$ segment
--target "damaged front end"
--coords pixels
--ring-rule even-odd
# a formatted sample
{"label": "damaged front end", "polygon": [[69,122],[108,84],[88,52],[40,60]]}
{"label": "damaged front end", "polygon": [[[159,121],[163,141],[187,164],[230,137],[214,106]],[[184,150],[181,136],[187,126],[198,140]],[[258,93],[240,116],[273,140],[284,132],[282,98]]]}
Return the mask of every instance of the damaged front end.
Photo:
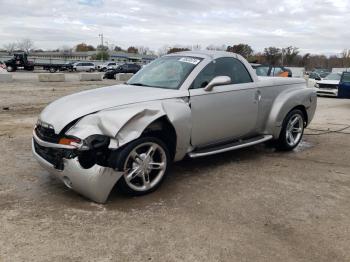
{"label": "damaged front end", "polygon": [[118,172],[108,166],[108,159],[111,152],[109,148],[111,142],[109,137],[101,135],[92,135],[83,140],[72,136],[59,135],[55,134],[54,129],[48,125],[43,125],[41,122],[34,128],[32,145],[33,153],[38,162],[51,173],[57,176],[68,187],[89,198],[98,203],[104,203],[107,199],[110,192],[115,184],[122,175],[122,172]]}
{"label": "damaged front end", "polygon": [[[174,139],[168,143],[173,145],[173,161],[179,161],[186,155],[190,141],[191,119],[191,111],[185,100],[181,99],[175,99],[158,101],[108,109],[80,116],[69,123],[57,117],[56,121],[51,117],[42,114],[40,118],[53,124],[51,125],[39,120],[33,134],[33,152],[39,163],[65,183],[69,187],[96,202],[102,203],[106,201],[111,190],[124,173],[119,171],[116,164],[120,150],[130,142],[136,140],[145,132],[161,132],[156,128],[164,126],[154,124],[161,119],[165,120],[174,130]],[[50,115],[54,114],[53,109]]]}

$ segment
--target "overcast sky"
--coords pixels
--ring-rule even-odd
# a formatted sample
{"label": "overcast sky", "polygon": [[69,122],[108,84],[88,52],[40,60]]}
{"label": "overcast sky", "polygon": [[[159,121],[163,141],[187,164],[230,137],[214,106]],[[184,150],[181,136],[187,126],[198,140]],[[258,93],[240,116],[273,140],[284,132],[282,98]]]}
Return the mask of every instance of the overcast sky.
{"label": "overcast sky", "polygon": [[33,40],[36,48],[51,49],[66,46],[73,46],[81,42],[95,45],[99,43],[99,34],[104,33],[105,41],[125,48],[131,45],[138,45],[147,46],[155,50],[165,45],[192,45],[199,44],[204,48],[210,44],[219,45],[231,45],[239,43],[249,43],[255,51],[261,51],[265,47],[272,46],[283,47],[291,45],[299,47],[304,52],[332,54],[339,53],[346,48],[350,48],[350,0],[309,0],[305,1],[299,0],[181,0],[125,0],[121,1],[103,0],[55,0],[51,1],[43,0],[0,0],[0,47],[9,42],[13,42],[22,38],[29,38]]}

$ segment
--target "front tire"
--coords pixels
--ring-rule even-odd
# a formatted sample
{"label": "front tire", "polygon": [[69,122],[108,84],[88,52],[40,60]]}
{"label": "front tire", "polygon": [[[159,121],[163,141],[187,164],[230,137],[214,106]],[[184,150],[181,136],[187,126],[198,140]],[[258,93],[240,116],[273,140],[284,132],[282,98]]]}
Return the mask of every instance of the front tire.
{"label": "front tire", "polygon": [[284,151],[288,151],[292,150],[299,145],[299,144],[302,139],[302,138],[304,131],[304,127],[305,119],[303,112],[298,109],[295,109],[288,113],[288,114],[285,119],[284,118],[282,129],[279,138],[277,142],[277,148]]}
{"label": "front tire", "polygon": [[166,145],[160,139],[153,137],[143,137],[131,142],[124,147],[118,154],[114,161],[118,170],[124,172],[123,176],[118,182],[118,187],[122,193],[133,196],[145,195],[154,191],[159,187],[165,178],[170,161],[170,155]]}

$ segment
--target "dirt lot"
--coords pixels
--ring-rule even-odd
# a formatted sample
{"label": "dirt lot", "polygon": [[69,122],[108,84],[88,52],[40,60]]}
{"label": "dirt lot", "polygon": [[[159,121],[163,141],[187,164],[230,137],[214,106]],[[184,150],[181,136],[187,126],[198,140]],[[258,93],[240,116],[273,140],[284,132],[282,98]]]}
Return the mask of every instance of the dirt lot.
{"label": "dirt lot", "polygon": [[[158,191],[150,195],[137,198],[127,198],[114,191],[106,205],[95,204],[72,192],[42,169],[32,157],[30,145],[32,128],[41,109],[49,102],[64,95],[86,89],[112,84],[116,81],[90,82],[79,83],[73,73],[68,76],[68,83],[38,83],[34,73],[14,73],[15,81],[9,84],[0,83],[0,144],[2,151],[0,161],[0,261],[229,261],[350,261],[350,128],[343,129],[350,125],[350,100],[321,98],[314,121],[310,127],[317,130],[307,130],[302,144],[292,153],[279,153],[263,145],[206,158],[182,162],[175,164],[168,178]],[[334,130],[344,129],[340,132],[322,132],[329,129]]]}

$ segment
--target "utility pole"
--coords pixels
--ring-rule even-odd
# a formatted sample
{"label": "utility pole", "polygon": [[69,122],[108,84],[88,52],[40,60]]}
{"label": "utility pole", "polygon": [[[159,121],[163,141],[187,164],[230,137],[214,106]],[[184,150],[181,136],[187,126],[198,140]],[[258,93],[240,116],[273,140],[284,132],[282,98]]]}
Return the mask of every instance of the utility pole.
{"label": "utility pole", "polygon": [[101,48],[103,48],[103,33],[102,33],[100,34],[99,35],[99,36],[101,40]]}
{"label": "utility pole", "polygon": [[[102,33],[100,34],[99,35],[99,36],[101,40],[101,51],[103,51],[103,33]],[[103,55],[101,55],[101,62],[103,59]]]}

